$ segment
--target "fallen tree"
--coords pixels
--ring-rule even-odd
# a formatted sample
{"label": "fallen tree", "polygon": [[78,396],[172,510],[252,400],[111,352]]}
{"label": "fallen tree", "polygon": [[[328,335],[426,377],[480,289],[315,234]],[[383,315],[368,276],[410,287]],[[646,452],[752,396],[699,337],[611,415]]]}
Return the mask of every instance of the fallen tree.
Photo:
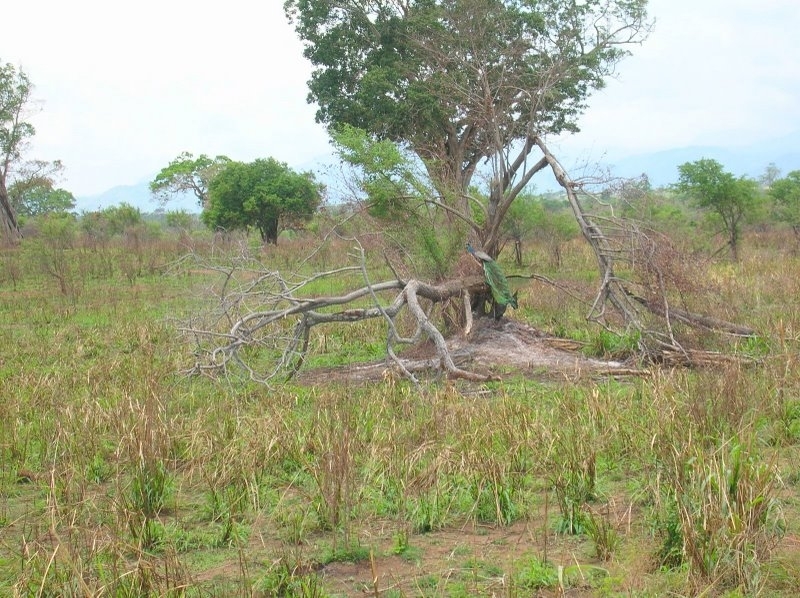
{"label": "fallen tree", "polygon": [[[216,376],[228,374],[232,367],[245,372],[254,381],[269,384],[294,377],[304,364],[309,351],[311,331],[319,325],[351,324],[373,319],[383,319],[386,324],[386,360],[382,363],[349,364],[336,371],[325,371],[318,379],[380,379],[393,371],[417,384],[419,372],[438,372],[449,378],[481,382],[500,379],[493,371],[498,366],[545,368],[562,374],[601,373],[628,375],[638,372],[620,363],[588,359],[575,352],[580,344],[550,337],[522,323],[506,319],[500,322],[488,317],[479,318],[474,324],[470,305],[472,294],[486,292],[483,276],[476,275],[453,279],[437,284],[398,279],[369,284],[341,295],[302,297],[303,288],[326,278],[336,278],[362,269],[358,266],[322,272],[300,282],[289,282],[277,271],[268,272],[252,269],[248,259],[235,264],[221,267],[202,262],[203,272],[217,271],[225,281],[217,292],[216,311],[196,316],[182,325],[181,331],[194,340],[196,360],[187,373]],[[465,317],[464,329],[448,337],[436,326],[431,311],[452,303],[458,305]],[[405,311],[413,323],[413,332],[403,335],[397,321]],[[468,362],[477,363],[484,371],[478,372],[461,366]],[[416,347],[410,354],[399,355],[398,346]],[[252,309],[256,296],[260,309]]]}
{"label": "fallen tree", "polygon": [[[600,277],[600,285],[587,319],[603,323],[607,304],[623,319],[625,327],[636,329],[640,336],[640,349],[642,354],[652,361],[667,360],[689,364],[712,359],[709,355],[687,349],[676,337],[673,329],[676,322],[736,336],[755,336],[756,332],[750,328],[673,306],[669,298],[669,283],[676,275],[670,271],[680,259],[664,259],[664,253],[672,250],[669,240],[637,222],[616,217],[604,218],[603,225],[585,209],[578,195],[582,186],[572,179],[541,138],[535,137],[534,142],[543,153],[543,158],[551,168],[555,177],[564,190],[583,237],[591,247],[597,261]],[[622,262],[635,274],[636,279],[618,276],[617,267]],[[659,325],[653,327],[651,316],[656,316]]]}
{"label": "fallen tree", "polygon": [[[430,317],[434,306],[459,305],[462,338],[468,337],[472,329],[471,297],[489,292],[481,275],[462,276],[434,283],[398,276],[391,280],[371,282],[364,251],[357,239],[351,238],[358,265],[318,272],[308,277],[284,277],[279,271],[264,269],[260,261],[243,250],[225,267],[204,261],[193,266],[219,273],[224,281],[216,292],[215,309],[183,326],[181,331],[195,339],[197,360],[190,371],[208,374],[226,372],[232,364],[244,370],[251,379],[265,383],[293,377],[306,361],[312,329],[320,325],[345,324],[380,318],[386,322],[386,357],[389,365],[416,383],[415,371],[422,367],[437,369],[449,377],[477,381],[494,380],[495,374],[473,372],[457,365],[445,335]],[[727,356],[685,347],[673,332],[675,324],[704,328],[738,336],[752,336],[756,332],[746,327],[672,306],[668,287],[675,274],[669,271],[671,261],[662,257],[669,242],[631,220],[604,217],[603,221],[589,214],[580,200],[581,185],[572,180],[541,139],[533,139],[565,191],[586,242],[592,247],[599,268],[600,284],[586,318],[612,329],[608,307],[625,330],[637,332],[641,357],[647,361],[689,365],[731,359]],[[313,296],[306,291],[319,281],[357,273],[364,285],[336,296]],[[397,347],[417,345],[426,340],[431,342],[435,351],[434,358],[412,363],[398,356]],[[410,334],[402,334],[396,321],[403,311],[409,313],[415,328]],[[619,276],[618,265],[624,265],[629,276]]]}
{"label": "fallen tree", "polygon": [[[305,287],[324,278],[338,277],[347,272],[366,272],[364,265],[342,268],[316,274],[299,282],[286,281],[278,271],[251,270],[252,263],[230,265],[225,267],[203,264],[206,270],[218,271],[225,279],[217,298],[216,325],[199,324],[200,318],[188,322],[180,331],[195,338],[197,346],[195,353],[199,358],[191,369],[193,373],[218,373],[235,364],[245,370],[253,381],[267,382],[281,375],[290,379],[301,367],[307,354],[311,329],[322,324],[349,323],[382,317],[387,325],[386,349],[388,358],[407,378],[416,379],[397,355],[395,348],[399,345],[412,345],[420,342],[423,334],[435,344],[440,368],[450,377],[479,381],[494,379],[493,375],[470,372],[457,367],[447,348],[445,338],[429,317],[431,305],[462,297],[469,307],[469,292],[482,289],[485,285],[483,278],[478,276],[432,284],[414,280],[392,280],[366,285],[339,296],[305,297],[301,294]],[[243,350],[249,347],[266,348],[275,358],[271,366],[259,371],[243,356]],[[396,319],[404,308],[409,312],[417,323],[413,334],[404,337],[398,330]],[[251,279],[234,289],[233,283],[242,272],[249,272]],[[365,307],[347,307],[365,298],[373,304]],[[253,297],[258,297],[259,309],[250,309]],[[220,330],[219,322],[230,323],[227,331]],[[287,321],[294,321],[291,331],[286,330]],[[427,309],[423,308],[420,298],[428,301]],[[387,303],[385,297],[391,293],[395,297]]]}
{"label": "fallen tree", "polygon": [[[566,191],[585,238],[594,248],[601,274],[601,285],[589,317],[611,328],[605,316],[607,305],[622,316],[623,326],[640,332],[645,353],[679,345],[669,326],[652,326],[644,314],[649,313],[618,275],[615,241],[581,208],[577,187],[545,146],[543,136],[577,131],[578,119],[592,90],[600,89],[631,48],[645,40],[650,29],[645,2],[612,1],[523,3],[511,2],[331,2],[285,2],[285,11],[305,45],[304,53],[313,66],[308,97],[318,105],[317,120],[328,127],[341,159],[356,169],[357,177],[351,180],[354,198],[381,220],[382,232],[403,240],[399,244],[408,254],[423,248],[429,265],[388,281],[370,282],[362,252],[355,270],[327,270],[302,280],[257,268],[258,264],[234,264],[220,271],[228,282],[217,295],[216,321],[194,323],[184,328],[198,340],[198,371],[211,373],[237,363],[254,379],[271,380],[284,373],[291,375],[301,367],[309,348],[310,331],[321,324],[350,323],[381,317],[386,323],[386,358],[406,376],[414,377],[407,364],[397,356],[396,347],[430,339],[436,350],[437,367],[452,377],[488,379],[456,365],[443,333],[430,316],[434,307],[459,305],[454,337],[471,331],[471,304],[480,305],[491,296],[485,284],[454,269],[467,239],[494,260],[503,246],[505,221],[513,204],[536,174],[550,167]],[[321,278],[339,275],[360,270],[359,288],[334,297],[312,298],[309,288]],[[397,323],[400,313],[409,313],[413,331],[401,335]],[[252,268],[244,280],[233,276],[239,267]]]}
{"label": "fallen tree", "polygon": [[[491,318],[480,318],[481,325],[473,327],[470,300],[471,294],[485,292],[485,282],[479,275],[450,280],[438,284],[396,279],[367,285],[338,296],[304,297],[298,294],[304,286],[323,277],[335,277],[358,268],[346,268],[320,273],[302,283],[288,284],[277,271],[258,273],[258,277],[242,286],[225,284],[216,301],[216,310],[190,318],[179,327],[183,334],[193,339],[195,361],[186,373],[216,376],[228,374],[232,367],[243,371],[254,381],[269,384],[290,379],[296,375],[306,361],[312,329],[320,325],[349,324],[380,318],[386,322],[386,360],[384,364],[349,364],[361,369],[357,378],[380,378],[391,370],[416,383],[418,372],[426,370],[438,371],[450,378],[481,382],[498,379],[491,366],[540,366],[562,373],[587,371],[618,375],[638,374],[637,366],[581,358],[574,353],[581,344],[544,335],[520,323],[507,320],[497,323]],[[644,328],[641,343],[646,359],[671,365],[705,365],[738,359],[724,354],[686,348],[676,341],[671,344],[661,340],[662,334]],[[431,317],[432,309],[454,301],[461,303],[467,324],[460,333],[446,337]],[[750,329],[672,308],[670,317],[690,324],[738,335],[751,335]],[[253,270],[239,266],[214,267],[204,264],[204,270],[217,270],[229,284],[239,274],[255,274]],[[427,340],[432,347],[432,356],[400,356],[397,347],[423,345]],[[461,364],[475,360],[476,345],[491,355],[482,362],[484,373],[468,370]],[[404,335],[398,331],[397,320],[405,310],[414,320],[414,332]],[[509,358],[514,348],[529,354],[521,359]],[[541,350],[555,350],[558,355],[542,357]],[[662,350],[652,350],[653,334]],[[373,304],[361,307],[350,306],[365,301]],[[639,306],[649,312],[655,312],[652,306]],[[253,309],[253,300],[257,297],[258,309]]]}

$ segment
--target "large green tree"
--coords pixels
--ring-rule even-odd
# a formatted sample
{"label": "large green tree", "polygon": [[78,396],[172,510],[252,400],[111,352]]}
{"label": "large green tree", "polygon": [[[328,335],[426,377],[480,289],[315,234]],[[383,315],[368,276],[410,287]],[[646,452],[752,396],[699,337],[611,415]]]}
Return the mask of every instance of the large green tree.
{"label": "large green tree", "polygon": [[728,238],[728,244],[733,258],[737,260],[742,221],[754,206],[758,196],[758,184],[754,180],[744,177],[737,178],[732,174],[724,170],[724,166],[715,160],[705,158],[694,162],[688,162],[679,166],[679,181],[676,186],[677,191],[690,197],[698,207],[714,214],[720,218]]}
{"label": "large green tree", "polygon": [[315,182],[312,174],[295,172],[285,164],[271,158],[256,160],[250,163],[230,162],[210,182],[208,204],[201,216],[202,221],[211,228],[231,230],[255,227],[260,233],[262,242],[276,244],[281,230],[287,226],[311,218],[322,201],[323,186]]}
{"label": "large green tree", "polygon": [[38,216],[48,214],[62,214],[74,210],[76,203],[72,193],[62,188],[57,187],[58,180],[64,169],[63,164],[58,160],[51,162],[39,160],[34,160],[25,163],[17,169],[15,180],[8,188],[8,194],[11,205],[18,216]]}
{"label": "large green tree", "polygon": [[9,63],[4,65],[0,62],[0,238],[8,242],[13,242],[19,239],[20,235],[16,214],[9,197],[8,188],[12,181],[12,173],[21,158],[27,140],[34,135],[35,131],[33,126],[25,120],[31,97],[33,87],[26,74]]}
{"label": "large green tree", "polygon": [[800,170],[795,170],[788,173],[786,177],[773,180],[769,188],[769,195],[776,202],[778,209],[777,215],[780,220],[789,224],[792,228],[796,236],[800,239]]}
{"label": "large green tree", "polygon": [[183,152],[162,169],[149,185],[150,191],[163,203],[169,201],[173,194],[189,192],[195,196],[200,207],[205,207],[208,201],[208,192],[209,186],[214,177],[226,166],[232,161],[228,157],[221,155],[211,158],[204,154],[195,158],[191,152]]}
{"label": "large green tree", "polygon": [[[449,224],[460,224],[489,253],[496,256],[502,237],[502,222],[512,202],[535,174],[548,164],[531,156],[544,136],[578,130],[577,121],[592,91],[601,88],[631,44],[642,42],[648,31],[644,0],[343,0],[285,0],[285,10],[306,46],[305,54],[314,66],[307,98],[318,105],[317,120],[337,132],[344,124],[364,130],[376,140],[392,140],[415,155],[424,165],[437,195],[428,199],[442,209]],[[484,162],[490,169],[483,199],[469,196],[472,178]],[[476,205],[483,215],[473,218]]]}

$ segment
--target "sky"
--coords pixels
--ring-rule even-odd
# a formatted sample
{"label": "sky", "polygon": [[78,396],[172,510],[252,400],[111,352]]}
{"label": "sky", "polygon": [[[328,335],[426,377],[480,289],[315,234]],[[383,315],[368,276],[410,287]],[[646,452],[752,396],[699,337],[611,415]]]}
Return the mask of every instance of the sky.
{"label": "sky", "polygon": [[[283,0],[231,0],[216,4],[181,0],[140,0],[134,3],[112,3],[105,0],[29,0],[10,3],[3,10],[0,61],[20,67],[35,85],[36,112],[29,119],[37,128],[26,158],[62,161],[67,169],[60,185],[78,197],[98,194],[116,185],[132,185],[151,178],[183,151],[244,161],[272,157],[304,171],[331,154],[326,131],[314,121],[315,107],[305,101],[311,67],[302,55],[302,45],[282,13]],[[800,131],[800,7],[797,0],[650,0],[649,12],[655,23],[651,36],[618,66],[616,76],[591,97],[577,135],[551,141],[554,149],[576,159],[598,160],[607,155],[624,156],[695,145],[735,147],[759,143]]]}

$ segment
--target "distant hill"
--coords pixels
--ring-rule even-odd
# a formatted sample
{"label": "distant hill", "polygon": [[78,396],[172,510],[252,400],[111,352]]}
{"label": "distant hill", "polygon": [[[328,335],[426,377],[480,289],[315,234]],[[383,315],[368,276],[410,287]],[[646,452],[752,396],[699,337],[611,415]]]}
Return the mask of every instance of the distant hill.
{"label": "distant hill", "polygon": [[[612,175],[620,177],[637,177],[643,173],[647,174],[652,187],[662,187],[678,182],[678,165],[704,158],[711,158],[723,164],[724,168],[735,175],[756,178],[762,175],[769,164],[774,163],[784,175],[793,170],[800,170],[800,131],[754,146],[731,148],[694,146],[641,154],[606,158],[598,165],[610,169]],[[148,183],[155,176],[151,176],[135,184],[117,186],[97,195],[76,198],[77,211],[94,211],[116,205],[124,202],[139,208],[143,213],[150,213],[162,207],[149,193]],[[337,161],[329,154],[305,165],[299,170],[315,172],[317,180],[329,186],[329,200],[335,202],[340,199],[342,184],[337,178],[336,168],[331,165]],[[169,210],[184,210],[191,213],[198,213],[200,209],[193,195],[185,194],[174,198],[163,207]],[[557,183],[551,177],[544,180],[534,179],[537,192],[546,192],[559,189]],[[570,164],[570,157],[558,155],[559,160],[566,166]]]}
{"label": "distant hill", "polygon": [[669,150],[653,153],[630,156],[619,159],[606,161],[614,176],[633,177],[646,173],[653,187],[665,186],[677,182],[679,165],[705,158],[714,159],[721,163],[727,171],[737,176],[746,176],[756,179],[763,174],[770,163],[774,163],[784,175],[793,170],[800,170],[800,135],[796,135],[794,144],[787,143],[772,143],[764,146],[740,148],[700,147],[696,146]]}
{"label": "distant hill", "polygon": [[[138,208],[144,213],[151,213],[163,206],[149,192],[149,181],[155,177],[151,177],[134,184],[116,186],[96,195],[76,197],[76,212],[91,212],[126,203]],[[175,195],[163,208],[172,211],[182,210],[192,213],[199,213],[200,209],[194,195],[188,194]]]}

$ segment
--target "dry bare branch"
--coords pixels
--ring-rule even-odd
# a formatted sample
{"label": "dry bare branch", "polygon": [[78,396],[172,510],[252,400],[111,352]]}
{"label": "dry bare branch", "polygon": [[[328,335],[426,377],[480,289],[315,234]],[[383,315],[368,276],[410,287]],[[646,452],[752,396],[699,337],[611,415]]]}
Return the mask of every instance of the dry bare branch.
{"label": "dry bare branch", "polygon": [[[606,318],[606,305],[610,304],[622,318],[626,327],[636,329],[640,334],[640,350],[651,359],[662,359],[668,354],[671,361],[675,361],[675,355],[682,355],[685,363],[693,363],[692,356],[699,353],[687,350],[677,339],[672,326],[677,322],[740,336],[754,336],[756,332],[749,328],[672,306],[667,280],[682,283],[673,286],[686,289],[691,285],[690,277],[675,268],[679,261],[671,250],[671,244],[666,237],[640,226],[637,222],[617,217],[590,216],[577,196],[581,186],[571,178],[540,137],[536,137],[535,142],[565,192],[574,216],[584,237],[592,248],[600,271],[600,286],[587,318],[604,324]],[[622,264],[635,275],[627,278],[617,275],[617,268]],[[655,327],[652,323],[652,315],[660,318],[661,326]]]}
{"label": "dry bare branch", "polygon": [[[368,277],[363,249],[357,242],[355,254],[360,265],[318,272],[308,277],[286,277],[279,272],[265,270],[254,258],[242,256],[225,267],[201,261],[196,264],[196,271],[216,274],[218,281],[216,295],[216,309],[210,317],[190,319],[179,331],[193,339],[195,346],[195,362],[188,372],[196,374],[225,375],[234,367],[245,372],[250,379],[263,383],[291,378],[303,364],[309,348],[310,333],[315,326],[337,323],[350,323],[379,318],[386,321],[386,358],[405,376],[412,380],[416,379],[394,348],[399,344],[417,344],[423,335],[432,340],[436,349],[439,368],[449,377],[480,381],[493,379],[491,375],[473,373],[459,368],[450,354],[442,334],[430,319],[430,311],[433,306],[471,290],[482,289],[485,284],[482,277],[474,276],[433,285],[414,280],[390,280],[374,283]],[[353,273],[361,273],[365,285],[340,295],[314,296],[305,291],[311,284]],[[404,338],[394,322],[405,307],[412,316],[417,328],[411,336]]]}

